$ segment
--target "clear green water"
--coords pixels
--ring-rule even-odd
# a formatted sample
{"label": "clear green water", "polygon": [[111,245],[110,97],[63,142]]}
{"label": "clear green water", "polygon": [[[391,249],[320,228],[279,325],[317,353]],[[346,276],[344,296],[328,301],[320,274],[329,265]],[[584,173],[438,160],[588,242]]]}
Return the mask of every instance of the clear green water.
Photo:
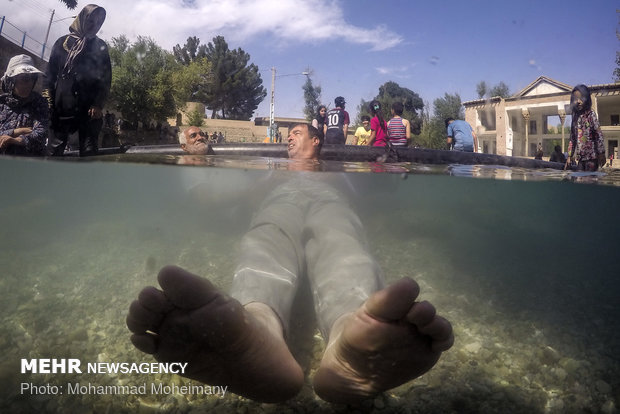
{"label": "clear green water", "polygon": [[[352,192],[352,204],[364,222],[371,246],[389,281],[409,275],[421,284],[421,298],[429,300],[454,324],[456,343],[431,372],[368,403],[363,409],[378,412],[521,412],[526,413],[613,412],[620,403],[620,260],[620,229],[618,222],[620,191],[616,174],[592,176],[551,171],[510,170],[494,167],[399,166],[398,174],[374,174],[362,172],[376,167],[365,164],[330,164],[324,169],[356,171],[308,173],[315,178],[344,182]],[[210,168],[177,165],[180,157],[129,159],[133,163],[0,160],[3,179],[0,207],[0,353],[0,412],[263,412],[348,412],[317,400],[308,384],[297,398],[281,405],[260,405],[228,393],[226,397],[171,393],[136,395],[68,395],[66,383],[102,385],[193,384],[175,375],[117,374],[20,374],[21,358],[78,358],[83,362],[153,362],[151,358],[133,349],[125,323],[128,306],[143,286],[156,283],[156,272],[164,264],[175,264],[206,277],[224,289],[229,287],[241,236],[270,183],[292,176],[288,161],[209,160]],[[311,376],[323,344],[312,330],[309,335],[298,334],[294,352]],[[62,395],[39,395],[20,392],[21,383],[66,387]]]}

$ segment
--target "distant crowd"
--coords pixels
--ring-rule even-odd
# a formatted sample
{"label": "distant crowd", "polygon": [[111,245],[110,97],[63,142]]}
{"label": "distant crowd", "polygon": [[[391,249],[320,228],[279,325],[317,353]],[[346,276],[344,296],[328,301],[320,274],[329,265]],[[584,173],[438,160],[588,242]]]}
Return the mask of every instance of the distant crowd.
{"label": "distant crowd", "polygon": [[[98,140],[105,121],[104,142],[109,142],[110,132],[122,128],[122,120],[107,112],[104,118],[103,109],[111,87],[111,63],[106,43],[96,36],[106,17],[106,9],[90,3],[82,9],[70,27],[70,33],[59,38],[53,45],[47,70],[43,79],[43,94],[35,93],[34,88],[42,72],[34,66],[32,58],[27,55],[18,55],[11,58],[1,82],[2,92],[0,96],[0,154],[36,156],[40,155],[59,156],[64,155],[70,134],[78,133],[80,156],[98,153]],[[594,171],[606,163],[603,137],[596,114],[592,109],[590,90],[584,85],[576,85],[571,94],[572,121],[568,156],[552,155],[553,161],[579,164],[580,169]],[[362,116],[362,125],[356,129],[352,144],[379,147],[405,147],[411,143],[411,123],[402,117],[404,108],[402,102],[394,102],[391,107],[391,118],[385,121],[380,101],[374,100],[367,107],[371,116]],[[334,101],[335,107],[328,110],[323,104],[311,124],[319,131],[325,144],[342,145],[346,143],[350,121],[344,96],[337,96]],[[470,125],[462,120],[450,118],[445,120],[447,150],[478,152],[477,136]],[[222,133],[213,132],[210,142],[221,143],[225,138]],[[159,127],[167,137],[178,132]],[[537,158],[542,158],[542,147],[538,148]]]}

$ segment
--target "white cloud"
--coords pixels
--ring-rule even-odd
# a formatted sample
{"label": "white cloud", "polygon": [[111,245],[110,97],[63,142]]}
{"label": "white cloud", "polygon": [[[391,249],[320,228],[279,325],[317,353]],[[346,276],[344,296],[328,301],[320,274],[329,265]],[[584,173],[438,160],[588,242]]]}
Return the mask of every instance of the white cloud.
{"label": "white cloud", "polygon": [[[107,19],[100,32],[100,37],[108,39],[125,33],[132,41],[139,35],[152,37],[158,44],[167,49],[177,44],[184,44],[188,36],[197,36],[205,44],[217,35],[222,35],[234,43],[240,43],[266,34],[276,43],[293,44],[321,42],[333,37],[338,37],[348,43],[366,45],[372,50],[384,50],[394,47],[403,41],[402,37],[385,27],[380,26],[368,28],[347,23],[342,4],[335,0],[180,0],[108,0],[100,4],[107,9]],[[78,12],[62,10],[65,14]]]}
{"label": "white cloud", "polygon": [[386,66],[380,67],[376,67],[375,69],[379,74],[384,75],[400,75],[405,74],[410,70],[416,65],[414,62],[413,64],[400,66],[384,67]]}

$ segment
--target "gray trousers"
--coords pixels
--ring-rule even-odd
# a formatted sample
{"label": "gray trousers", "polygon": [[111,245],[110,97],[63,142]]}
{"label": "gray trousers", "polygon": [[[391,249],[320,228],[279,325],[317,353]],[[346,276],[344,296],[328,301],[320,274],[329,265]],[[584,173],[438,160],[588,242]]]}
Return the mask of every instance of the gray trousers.
{"label": "gray trousers", "polygon": [[333,323],[344,314],[356,310],[374,292],[383,288],[384,282],[380,268],[370,254],[360,219],[336,190],[326,183],[301,177],[283,184],[270,193],[253,219],[249,230],[242,239],[240,259],[233,280],[231,295],[244,305],[253,302],[265,303],[277,313],[287,333],[292,304],[302,277],[307,274],[312,291],[315,310],[320,330],[326,341]]}

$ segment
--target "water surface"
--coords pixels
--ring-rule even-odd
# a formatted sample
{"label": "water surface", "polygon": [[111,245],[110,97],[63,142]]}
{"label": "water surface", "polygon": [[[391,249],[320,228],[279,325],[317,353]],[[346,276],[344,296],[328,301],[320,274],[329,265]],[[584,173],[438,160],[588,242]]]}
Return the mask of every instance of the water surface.
{"label": "water surface", "polygon": [[[410,275],[422,286],[421,298],[429,300],[453,323],[457,343],[428,374],[366,403],[365,410],[378,412],[532,413],[613,412],[620,402],[620,305],[618,211],[620,204],[619,176],[615,171],[594,174],[541,170],[509,169],[497,166],[433,166],[402,164],[324,163],[319,172],[305,173],[312,178],[340,183],[363,220],[372,250],[389,281]],[[0,165],[3,183],[0,211],[0,292],[0,352],[0,412],[187,412],[193,409],[212,412],[347,412],[343,407],[331,406],[314,397],[309,381],[298,397],[282,405],[260,405],[228,393],[224,398],[173,393],[137,395],[21,395],[20,382],[42,385],[91,384],[196,384],[175,375],[19,374],[21,358],[78,358],[83,362],[153,362],[152,358],[133,349],[125,323],[128,306],[144,285],[155,285],[158,268],[173,263],[208,278],[225,290],[230,286],[240,239],[261,199],[273,184],[299,174],[289,160],[198,157],[148,157],[102,158],[105,162],[2,159]],[[296,337],[295,352],[310,378],[323,345],[315,330],[304,336],[301,325]],[[312,312],[301,306],[300,315]]]}

